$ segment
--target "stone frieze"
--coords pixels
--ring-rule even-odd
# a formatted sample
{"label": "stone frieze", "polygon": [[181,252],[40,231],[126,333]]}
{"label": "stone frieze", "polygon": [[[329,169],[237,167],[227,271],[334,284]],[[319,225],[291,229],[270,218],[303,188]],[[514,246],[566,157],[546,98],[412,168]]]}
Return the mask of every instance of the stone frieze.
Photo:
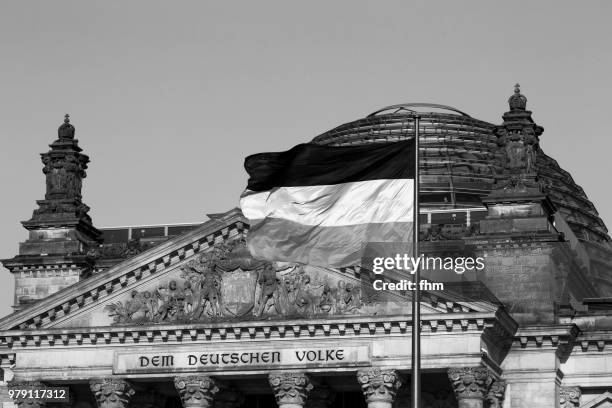
{"label": "stone frieze", "polygon": [[182,266],[180,277],[162,282],[154,290],[132,291],[130,299],[109,304],[105,309],[113,319],[115,324],[190,322],[224,320],[235,318],[244,319],[266,318],[275,316],[292,317],[307,317],[325,315],[360,314],[365,311],[360,287],[354,283],[307,271],[303,265],[270,263],[253,259],[248,252],[244,240],[239,239],[215,246],[211,251]]}

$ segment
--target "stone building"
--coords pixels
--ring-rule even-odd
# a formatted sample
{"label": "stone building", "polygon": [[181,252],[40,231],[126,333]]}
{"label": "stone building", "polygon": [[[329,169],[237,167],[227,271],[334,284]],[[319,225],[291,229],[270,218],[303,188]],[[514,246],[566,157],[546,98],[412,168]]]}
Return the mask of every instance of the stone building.
{"label": "stone building", "polygon": [[[0,396],[10,406],[9,391],[29,387],[69,387],[68,402],[45,402],[50,406],[101,407],[264,407],[358,407],[381,408],[410,407],[411,292],[372,291],[373,273],[358,266],[340,269],[263,262],[251,258],[244,245],[248,222],[237,209],[210,215],[201,224],[96,229],[81,198],[81,185],[89,159],[80,150],[74,128],[67,117],[49,151],[42,155],[47,190],[30,220],[22,222],[30,234],[15,257],[1,262],[16,277],[15,312],[0,320],[0,366],[3,378]],[[607,229],[584,192],[559,165],[542,151],[539,141],[544,129],[536,124],[517,85],[500,126],[484,122],[455,109],[439,105],[395,105],[315,137],[313,143],[339,145],[391,142],[415,136],[415,114],[420,116],[421,251],[430,256],[484,257],[485,268],[459,274],[439,268],[422,272],[426,279],[444,283],[444,290],[423,292],[421,315],[423,399],[424,407],[612,407],[612,247]],[[383,277],[390,282],[411,278],[400,271]],[[40,407],[45,401],[16,400],[18,406]]]}

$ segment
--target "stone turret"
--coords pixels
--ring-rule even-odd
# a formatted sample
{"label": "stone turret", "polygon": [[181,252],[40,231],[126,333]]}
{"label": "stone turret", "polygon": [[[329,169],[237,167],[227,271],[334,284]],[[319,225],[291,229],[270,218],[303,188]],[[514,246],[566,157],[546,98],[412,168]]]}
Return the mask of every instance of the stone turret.
{"label": "stone turret", "polygon": [[59,290],[77,282],[91,273],[94,260],[88,253],[92,249],[97,248],[101,241],[101,232],[93,226],[91,218],[88,214],[90,208],[82,202],[82,181],[86,176],[86,171],[89,158],[82,151],[75,136],[75,128],[70,122],[69,115],[65,115],[64,121],[58,129],[58,139],[51,144],[49,152],[41,154],[46,182],[46,191],[44,199],[37,201],[38,206],[29,220],[21,222],[29,232],[28,240],[19,244],[19,254],[12,259],[2,260],[3,265],[16,277],[14,309],[19,310],[25,305],[46,297]]}
{"label": "stone turret", "polygon": [[493,129],[493,134],[497,136],[498,158],[503,168],[496,175],[496,182],[491,193],[481,200],[488,210],[487,219],[481,222],[481,232],[487,234],[521,234],[529,233],[547,236],[547,239],[557,239],[558,235],[552,225],[551,218],[557,208],[543,191],[538,179],[536,164],[536,158],[539,152],[539,138],[544,129],[536,124],[531,116],[532,112],[526,109],[527,98],[519,92],[521,87],[517,84],[508,102],[510,109],[502,115],[503,123]]}
{"label": "stone turret", "polygon": [[487,217],[480,221],[480,234],[464,238],[465,243],[485,259],[485,269],[479,273],[477,279],[483,282],[507,307],[517,321],[521,323],[553,323],[557,317],[560,306],[565,306],[597,293],[586,277],[586,273],[574,259],[572,250],[554,224],[554,215],[556,207],[541,186],[536,165],[537,156],[543,154],[539,146],[539,138],[544,129],[535,123],[526,107],[527,98],[521,94],[518,83],[508,101],[510,110],[503,114],[503,123],[493,129],[493,134],[497,137],[498,155],[501,170],[497,172],[495,185],[490,193],[481,200],[487,208]]}
{"label": "stone turret", "polygon": [[511,197],[541,193],[542,191],[537,179],[536,156],[539,151],[539,138],[544,129],[536,124],[531,117],[532,112],[526,109],[527,98],[520,93],[520,86],[516,83],[513,95],[508,100],[510,110],[503,114],[503,123],[492,130],[497,139],[499,161],[502,165],[502,171],[496,175],[496,183],[490,196],[494,199],[504,196]]}

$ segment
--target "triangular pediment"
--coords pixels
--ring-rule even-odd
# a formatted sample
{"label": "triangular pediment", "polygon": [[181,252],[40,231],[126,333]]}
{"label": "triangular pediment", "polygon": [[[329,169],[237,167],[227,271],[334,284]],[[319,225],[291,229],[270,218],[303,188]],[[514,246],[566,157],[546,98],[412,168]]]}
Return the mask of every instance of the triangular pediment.
{"label": "triangular pediment", "polygon": [[[290,319],[313,319],[348,316],[372,316],[410,314],[410,303],[404,293],[373,292],[369,274],[354,268],[334,269],[292,264],[269,263],[253,259],[246,250],[244,238],[248,227],[247,221],[237,208],[224,214],[218,214],[196,229],[168,241],[59,292],[1,320],[0,330],[181,324]],[[420,313],[428,314],[496,312],[498,306],[488,302],[470,302],[448,293],[423,293]]]}
{"label": "triangular pediment", "polygon": [[607,408],[612,407],[612,393],[606,392],[580,406],[583,408]]}

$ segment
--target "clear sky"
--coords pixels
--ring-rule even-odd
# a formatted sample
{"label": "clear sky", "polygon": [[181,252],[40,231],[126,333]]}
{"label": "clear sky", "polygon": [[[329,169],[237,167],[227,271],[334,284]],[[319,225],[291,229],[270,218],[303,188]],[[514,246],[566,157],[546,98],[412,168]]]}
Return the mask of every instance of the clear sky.
{"label": "clear sky", "polygon": [[[0,189],[0,258],[13,257],[26,234],[19,221],[29,219],[36,200],[43,198],[45,185],[39,153],[47,151],[65,114],[70,112],[82,148],[92,159],[83,195],[97,227],[202,221],[206,213],[221,212],[236,206],[247,179],[242,167],[243,157],[254,152],[284,150],[345,122],[360,118],[383,106],[405,102],[432,102],[450,105],[486,121],[500,123],[515,82],[520,82],[536,121],[545,128],[540,144],[585,190],[607,224],[612,225],[612,194],[607,181],[612,173],[610,122],[612,71],[612,1],[355,1],[128,1],[3,1],[0,10]],[[7,270],[0,270],[0,316],[10,312],[14,284]]]}

